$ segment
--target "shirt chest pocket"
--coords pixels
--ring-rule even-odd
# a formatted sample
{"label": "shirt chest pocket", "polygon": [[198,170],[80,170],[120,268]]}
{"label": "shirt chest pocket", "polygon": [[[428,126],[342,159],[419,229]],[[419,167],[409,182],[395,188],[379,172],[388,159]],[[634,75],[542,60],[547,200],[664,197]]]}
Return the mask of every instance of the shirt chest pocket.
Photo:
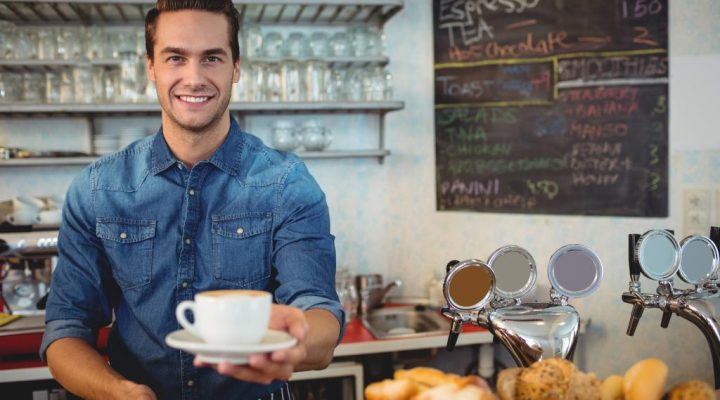
{"label": "shirt chest pocket", "polygon": [[98,218],[96,222],[96,235],[102,242],[111,265],[113,276],[121,288],[128,289],[141,287],[150,283],[151,279],[153,254],[153,245],[156,229],[156,220],[136,220],[121,218]]}
{"label": "shirt chest pocket", "polygon": [[232,283],[232,287],[262,289],[270,275],[270,262],[272,213],[256,212],[222,216],[213,216],[212,221],[213,255],[213,267],[215,279]]}

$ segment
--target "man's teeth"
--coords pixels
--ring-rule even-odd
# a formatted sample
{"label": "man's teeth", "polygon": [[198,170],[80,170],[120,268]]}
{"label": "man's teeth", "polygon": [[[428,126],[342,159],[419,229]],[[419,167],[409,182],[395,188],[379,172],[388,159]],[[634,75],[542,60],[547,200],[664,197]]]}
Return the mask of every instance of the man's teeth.
{"label": "man's teeth", "polygon": [[180,96],[180,99],[186,102],[195,103],[201,103],[206,101],[210,98],[208,97],[203,97],[185,96]]}

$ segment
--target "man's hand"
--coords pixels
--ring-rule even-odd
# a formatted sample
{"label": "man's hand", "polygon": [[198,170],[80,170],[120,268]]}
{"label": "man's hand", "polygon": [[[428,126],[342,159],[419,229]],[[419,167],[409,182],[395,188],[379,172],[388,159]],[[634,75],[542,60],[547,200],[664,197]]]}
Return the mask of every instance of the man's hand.
{"label": "man's hand", "polygon": [[255,354],[250,356],[247,365],[234,365],[229,363],[211,364],[201,362],[196,358],[193,364],[197,367],[211,366],[220,373],[240,380],[268,385],[274,380],[288,380],[298,364],[305,360],[307,353],[305,341],[309,328],[305,315],[299,308],[283,305],[273,304],[268,328],[288,332],[297,339],[297,343],[294,347],[265,354]]}

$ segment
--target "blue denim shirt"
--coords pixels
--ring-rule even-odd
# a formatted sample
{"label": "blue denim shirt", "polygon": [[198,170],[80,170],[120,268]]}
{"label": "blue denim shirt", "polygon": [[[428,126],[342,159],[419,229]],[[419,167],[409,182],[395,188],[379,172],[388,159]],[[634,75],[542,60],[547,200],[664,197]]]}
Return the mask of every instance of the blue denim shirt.
{"label": "blue denim shirt", "polygon": [[282,381],[266,386],[239,381],[221,375],[209,368],[196,369],[192,364],[193,356],[166,346],[164,337],[179,328],[174,309],[181,301],[192,299],[196,293],[210,289],[244,288],[272,291],[276,302],[304,309],[319,308],[333,312],[343,328],[344,315],[334,287],[335,251],[325,196],[302,162],[294,155],[269,149],[257,138],[240,130],[232,119],[229,135],[210,159],[198,163],[190,170],[172,156],[161,132],[91,164],[74,180],[67,194],[58,244],[59,257],[46,310],[46,329],[40,352],[42,357],[53,340],[65,337],[81,338],[94,346],[98,330],[114,321],[107,348],[111,366],[128,379],[150,386],[161,399],[255,399],[280,388]]}

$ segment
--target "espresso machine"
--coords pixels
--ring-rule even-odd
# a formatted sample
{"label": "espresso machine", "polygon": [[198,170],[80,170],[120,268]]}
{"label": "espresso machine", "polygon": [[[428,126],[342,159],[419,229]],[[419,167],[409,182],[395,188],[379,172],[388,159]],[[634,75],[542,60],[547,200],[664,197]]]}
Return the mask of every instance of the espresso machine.
{"label": "espresso machine", "polygon": [[56,238],[52,237],[38,239],[33,245],[28,246],[24,240],[11,246],[4,241],[0,241],[0,274],[2,309],[5,313],[17,315],[37,315],[44,314],[44,307],[51,280],[52,271],[57,259]]}
{"label": "espresso machine", "polygon": [[[671,230],[653,229],[643,234],[629,234],[628,239],[628,249],[630,274],[629,291],[622,294],[622,300],[633,306],[626,334],[633,336],[645,309],[654,308],[662,311],[660,327],[667,328],[673,313],[689,321],[699,328],[708,342],[711,352],[714,370],[715,390],[720,389],[720,324],[718,320],[716,306],[720,297],[720,282],[718,278],[720,227],[711,227],[710,237],[693,235],[687,237],[678,243]],[[654,293],[643,293],[641,289],[640,274],[659,283]],[[683,282],[693,285],[691,289],[679,289],[674,286],[673,278],[676,274]]]}
{"label": "espresso machine", "polygon": [[488,263],[475,259],[448,262],[443,291],[448,307],[443,309],[443,315],[452,321],[446,348],[452,352],[464,324],[469,323],[488,329],[509,351],[518,366],[526,367],[539,360],[552,357],[572,359],[577,340],[580,318],[575,308],[568,304],[568,299],[588,296],[598,288],[602,279],[603,268],[598,256],[588,247],[578,244],[562,246],[552,256],[548,265],[548,277],[552,286],[549,303],[523,303],[520,299],[534,287],[538,275],[534,258],[523,248],[513,245],[500,248],[490,256]]}

